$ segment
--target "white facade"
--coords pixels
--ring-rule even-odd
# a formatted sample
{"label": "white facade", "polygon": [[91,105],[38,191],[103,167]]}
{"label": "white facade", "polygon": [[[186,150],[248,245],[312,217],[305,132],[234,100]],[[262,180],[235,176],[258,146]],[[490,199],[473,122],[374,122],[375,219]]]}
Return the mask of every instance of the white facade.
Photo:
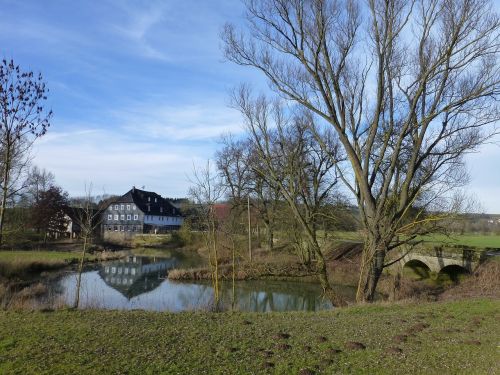
{"label": "white facade", "polygon": [[144,214],[144,224],[147,224],[161,226],[181,226],[183,222],[183,218],[181,217],[169,216],[160,216]]}

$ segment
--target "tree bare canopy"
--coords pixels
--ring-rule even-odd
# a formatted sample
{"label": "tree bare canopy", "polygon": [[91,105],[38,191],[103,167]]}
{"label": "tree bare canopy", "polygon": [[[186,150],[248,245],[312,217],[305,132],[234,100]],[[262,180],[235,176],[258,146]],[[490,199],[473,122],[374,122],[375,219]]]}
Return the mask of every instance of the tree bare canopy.
{"label": "tree bare canopy", "polygon": [[489,0],[368,0],[361,2],[346,0],[246,0],[248,30],[241,32],[228,23],[222,33],[226,59],[241,65],[255,67],[266,75],[273,90],[283,97],[298,103],[330,126],[335,131],[348,159],[350,172],[339,171],[346,186],[356,197],[365,231],[365,243],[357,301],[371,301],[389,251],[412,239],[434,220],[423,212],[442,210],[450,190],[464,184],[463,155],[475,150],[495,133],[494,124],[499,118],[500,71],[498,61],[500,50],[500,19]]}
{"label": "tree bare canopy", "polygon": [[[279,191],[280,196],[286,202],[300,229],[304,235],[305,245],[300,255],[305,265],[311,266],[313,257],[326,296],[337,306],[346,303],[332,289],[329,282],[318,233],[320,224],[325,218],[324,206],[336,195],[335,189],[339,180],[334,166],[342,160],[342,154],[337,139],[329,129],[325,130],[318,129],[307,112],[289,113],[279,101],[271,102],[264,97],[253,99],[245,86],[233,98],[233,105],[242,113],[248,132],[248,144],[252,152],[251,169],[272,187]],[[316,140],[315,135],[321,136],[322,141],[326,147],[321,147]]]}
{"label": "tree bare canopy", "polygon": [[10,194],[13,184],[20,175],[20,171],[28,162],[27,155],[33,140],[45,134],[50,125],[49,121],[52,115],[52,111],[46,111],[43,104],[47,97],[48,89],[40,73],[37,77],[32,71],[24,71],[12,61],[4,60],[0,64],[0,120],[1,182],[2,194],[0,206],[0,244],[1,246],[6,204]]}

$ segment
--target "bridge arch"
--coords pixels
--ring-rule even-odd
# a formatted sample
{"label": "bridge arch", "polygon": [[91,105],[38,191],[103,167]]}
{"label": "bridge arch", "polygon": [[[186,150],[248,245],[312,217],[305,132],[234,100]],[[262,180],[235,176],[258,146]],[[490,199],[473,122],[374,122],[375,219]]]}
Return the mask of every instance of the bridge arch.
{"label": "bridge arch", "polygon": [[409,276],[413,278],[420,279],[426,279],[430,277],[431,272],[431,268],[423,261],[419,259],[410,259],[404,264],[403,268],[403,272]]}
{"label": "bridge arch", "polygon": [[444,281],[442,282],[450,281],[454,283],[458,283],[462,276],[470,274],[470,271],[465,267],[461,265],[455,264],[452,264],[445,266],[439,271],[438,276],[438,281]]}

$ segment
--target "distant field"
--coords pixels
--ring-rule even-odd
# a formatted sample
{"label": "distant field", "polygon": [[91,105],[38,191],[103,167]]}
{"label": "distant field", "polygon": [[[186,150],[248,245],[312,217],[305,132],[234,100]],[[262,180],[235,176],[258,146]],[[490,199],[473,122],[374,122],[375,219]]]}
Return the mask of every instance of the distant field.
{"label": "distant field", "polygon": [[500,248],[500,235],[486,235],[476,234],[452,235],[448,236],[438,234],[434,235],[421,237],[425,242],[438,244],[459,245],[483,248],[489,247],[490,248]]}
{"label": "distant field", "polygon": [[[436,235],[422,236],[417,239],[422,240],[427,243],[434,244],[460,245],[481,248],[500,248],[500,235],[467,234],[460,235],[458,234],[453,234],[449,236],[441,234],[434,234]],[[341,241],[362,241],[362,237],[360,232],[355,232],[339,231],[331,234],[331,238],[340,240]]]}

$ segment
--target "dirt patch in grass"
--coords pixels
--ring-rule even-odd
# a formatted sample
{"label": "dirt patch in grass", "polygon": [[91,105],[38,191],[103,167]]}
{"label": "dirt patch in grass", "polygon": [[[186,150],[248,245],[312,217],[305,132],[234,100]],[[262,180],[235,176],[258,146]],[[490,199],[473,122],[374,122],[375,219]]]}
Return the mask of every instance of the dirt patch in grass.
{"label": "dirt patch in grass", "polygon": [[397,335],[395,336],[394,336],[393,340],[394,342],[400,344],[398,343],[403,343],[407,341],[408,340],[408,336],[406,335]]}
{"label": "dirt patch in grass", "polygon": [[362,343],[353,341],[349,341],[351,342],[346,342],[345,346],[347,349],[356,350],[362,350],[366,349],[366,345]]}
{"label": "dirt patch in grass", "polygon": [[403,350],[401,348],[397,347],[390,347],[386,349],[385,353],[391,355],[399,355],[403,353]]}

